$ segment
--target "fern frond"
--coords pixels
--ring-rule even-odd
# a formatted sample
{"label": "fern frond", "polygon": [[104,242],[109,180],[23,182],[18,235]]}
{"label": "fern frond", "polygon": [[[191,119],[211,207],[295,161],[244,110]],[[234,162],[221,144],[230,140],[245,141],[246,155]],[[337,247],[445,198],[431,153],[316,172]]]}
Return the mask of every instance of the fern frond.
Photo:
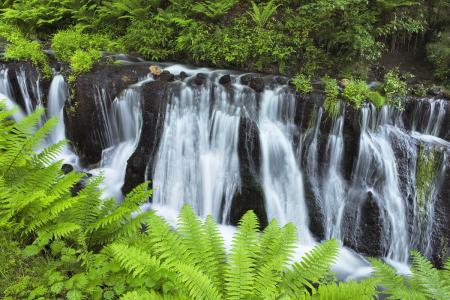
{"label": "fern frond", "polygon": [[430,298],[439,300],[450,299],[450,283],[445,281],[441,279],[439,275],[439,271],[433,267],[432,263],[423,256],[417,251],[412,251],[411,255],[412,261],[412,273],[413,271],[412,279],[416,281],[423,290],[423,293]]}
{"label": "fern frond", "polygon": [[179,280],[186,288],[189,294],[192,299],[207,300],[222,299],[217,289],[212,282],[208,276],[204,274],[200,271],[194,265],[190,264],[176,263],[175,266],[178,276]]}
{"label": "fern frond", "polygon": [[128,273],[134,277],[141,277],[150,272],[160,272],[162,268],[161,263],[157,258],[152,256],[148,253],[141,250],[141,249],[123,244],[115,243],[108,246],[106,251],[111,254],[114,259],[118,261],[122,268],[124,268]]}
{"label": "fern frond", "polygon": [[212,281],[221,293],[223,291],[224,277],[224,273],[226,261],[226,256],[223,239],[217,227],[217,224],[211,216],[207,216],[207,217],[203,225],[203,229],[205,238],[206,248],[206,253],[210,253],[205,259],[203,263]]}
{"label": "fern frond", "polygon": [[283,283],[289,295],[297,297],[306,293],[308,288],[312,294],[316,293],[316,287],[311,283],[317,283],[326,275],[338,256],[339,250],[339,245],[338,241],[333,239],[334,240],[328,240],[317,246],[315,248],[304,255],[301,261],[293,264],[292,269],[286,272]]}
{"label": "fern frond", "polygon": [[232,247],[230,254],[229,261],[225,273],[225,287],[227,299],[244,299],[252,297],[254,292],[253,287],[254,282],[256,258],[258,254],[259,237],[257,232],[259,224],[256,216],[253,211],[248,211],[242,218],[238,227],[238,229],[233,238]]}
{"label": "fern frond", "polygon": [[407,285],[403,276],[397,274],[396,270],[390,266],[384,263],[378,259],[369,259],[374,269],[373,276],[376,281],[376,283],[385,289],[381,293],[389,296],[389,299],[395,299],[416,300],[425,299],[424,295],[423,295],[412,287]]}
{"label": "fern frond", "polygon": [[202,223],[195,214],[190,206],[184,205],[181,210],[179,215],[178,226],[177,230],[180,234],[182,242],[188,251],[192,261],[195,265],[199,265],[211,254],[206,252],[206,240],[202,228]]}
{"label": "fern frond", "polygon": [[311,297],[311,299],[330,300],[369,300],[376,299],[377,292],[375,286],[374,281],[370,279],[357,282],[354,281],[346,282],[323,284],[319,285],[318,290],[318,297]]}

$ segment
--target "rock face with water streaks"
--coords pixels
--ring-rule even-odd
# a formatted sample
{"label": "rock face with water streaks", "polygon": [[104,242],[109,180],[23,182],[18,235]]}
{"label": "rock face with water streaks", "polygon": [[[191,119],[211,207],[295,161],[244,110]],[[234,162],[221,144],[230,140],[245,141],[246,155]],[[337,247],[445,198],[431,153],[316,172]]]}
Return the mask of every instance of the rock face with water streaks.
{"label": "rock face with water streaks", "polygon": [[[406,259],[403,251],[415,246],[439,263],[450,253],[450,167],[449,163],[450,105],[447,100],[409,98],[402,114],[385,109],[380,111],[367,107],[360,111],[346,105],[341,110],[340,124],[323,110],[324,95],[321,84],[316,84],[313,92],[305,96],[299,95],[288,84],[288,79],[276,76],[209,74],[186,70],[181,81],[167,70],[140,86],[142,124],[136,148],[128,159],[122,190],[124,194],[148,178],[156,190],[162,186],[165,194],[156,194],[154,199],[164,205],[177,207],[183,203],[190,203],[200,214],[213,213],[220,222],[235,224],[248,209],[255,210],[263,226],[275,215],[282,221],[293,221],[301,228],[303,222],[297,218],[307,212],[308,230],[318,239],[336,237],[360,253],[373,256],[385,256],[402,261]],[[95,70],[79,77],[73,85],[71,102],[66,104],[65,119],[67,136],[84,166],[98,165],[102,158],[102,153],[109,145],[105,115],[111,115],[111,103],[125,90],[147,76],[149,64],[133,64],[122,66],[97,66]],[[42,79],[30,64],[7,63],[3,68],[7,67],[11,92],[25,112],[29,101],[34,106],[39,103],[45,104],[50,81]],[[418,227],[417,192],[414,187],[420,147],[437,149],[440,154],[439,167],[431,185],[430,208]],[[302,200],[305,205],[304,211],[291,211],[298,208]]]}
{"label": "rock face with water streaks", "polygon": [[98,66],[92,71],[78,77],[74,85],[71,103],[67,105],[66,112],[66,125],[67,137],[71,142],[74,147],[75,152],[79,155],[81,162],[85,165],[91,165],[100,162],[102,150],[105,148],[105,138],[104,133],[106,129],[101,117],[102,110],[99,106],[99,98],[106,97],[108,105],[125,89],[130,85],[138,82],[138,79],[147,75],[148,71],[148,65],[132,65],[134,66],[126,65],[120,66],[116,65],[110,66]]}

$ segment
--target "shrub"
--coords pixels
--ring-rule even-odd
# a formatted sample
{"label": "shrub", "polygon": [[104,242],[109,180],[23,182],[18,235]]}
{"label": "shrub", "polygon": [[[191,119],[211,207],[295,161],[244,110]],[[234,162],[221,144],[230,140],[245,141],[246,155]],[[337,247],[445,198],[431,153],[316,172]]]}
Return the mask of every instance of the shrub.
{"label": "shrub", "polygon": [[48,59],[46,55],[43,51],[42,47],[40,43],[36,41],[31,41],[26,38],[18,28],[9,24],[0,23],[0,37],[4,38],[8,43],[5,49],[4,58],[8,60],[26,61],[30,61],[33,65],[40,69],[44,76],[45,77],[50,77],[52,73],[48,63]]}
{"label": "shrub", "polygon": [[71,28],[64,31],[60,31],[53,36],[51,45],[57,57],[62,61],[69,63],[72,70],[76,75],[89,71],[95,62],[99,61],[101,57],[101,51],[110,51],[121,50],[122,48],[120,44],[111,40],[108,36],[100,34],[93,34],[83,33],[81,28]]}
{"label": "shrub", "polygon": [[328,114],[334,118],[338,116],[339,115],[340,105],[340,101],[338,98],[339,94],[339,90],[336,79],[326,76],[322,79],[325,84],[325,102],[324,104],[325,110]]}
{"label": "shrub", "polygon": [[427,45],[427,56],[430,61],[434,64],[435,68],[435,76],[439,79],[443,80],[447,80],[447,83],[450,83],[450,30],[446,30],[437,34],[435,41]]}
{"label": "shrub", "polygon": [[375,91],[368,91],[367,96],[368,100],[373,104],[374,104],[377,109],[380,109],[385,103],[385,97],[380,94],[379,92]]}
{"label": "shrub", "polygon": [[365,81],[359,80],[350,80],[344,89],[343,94],[344,99],[354,106],[356,108],[360,108],[365,100],[366,100],[369,89]]}
{"label": "shrub", "polygon": [[147,20],[136,20],[131,23],[122,39],[124,45],[126,45],[127,49],[136,51],[145,57],[155,60],[159,60],[168,58],[175,54],[177,49],[175,44],[176,34],[175,28],[163,21],[160,21],[155,18]]}
{"label": "shrub", "polygon": [[297,74],[296,76],[292,78],[292,83],[295,87],[297,91],[303,95],[309,94],[313,89],[310,78],[303,74]]}
{"label": "shrub", "polygon": [[385,93],[387,103],[403,111],[403,104],[404,98],[407,94],[407,83],[400,78],[398,71],[394,69],[390,71],[385,75],[383,89]]}

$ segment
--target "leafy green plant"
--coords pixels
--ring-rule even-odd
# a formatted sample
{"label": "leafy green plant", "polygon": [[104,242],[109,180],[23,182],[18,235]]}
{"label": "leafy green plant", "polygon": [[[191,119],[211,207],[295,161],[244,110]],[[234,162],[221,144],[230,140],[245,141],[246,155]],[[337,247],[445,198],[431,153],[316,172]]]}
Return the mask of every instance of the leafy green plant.
{"label": "leafy green plant", "polygon": [[252,10],[248,13],[254,22],[258,27],[263,28],[265,27],[269,20],[276,11],[278,9],[279,5],[275,4],[273,0],[267,2],[266,5],[260,7],[256,3],[252,1],[251,3],[252,7]]}
{"label": "leafy green plant", "polygon": [[427,56],[430,61],[434,64],[435,68],[435,76],[440,79],[449,81],[450,73],[450,29],[445,31],[439,32],[436,36],[435,41],[427,45]]}
{"label": "leafy green plant", "polygon": [[377,109],[380,109],[385,103],[385,97],[380,94],[379,92],[375,91],[368,91],[367,94],[367,99],[373,104],[374,104]]}
{"label": "leafy green plant", "polygon": [[326,76],[322,79],[325,84],[325,101],[324,106],[325,110],[331,117],[335,118],[339,115],[340,109],[340,101],[338,98],[339,94],[339,90],[338,85],[336,79]]}
{"label": "leafy green plant", "polygon": [[392,70],[385,74],[383,89],[385,93],[387,103],[403,111],[403,105],[404,97],[406,97],[408,91],[407,88],[407,83],[401,79],[399,74],[397,70]]}
{"label": "leafy green plant", "polygon": [[367,98],[367,95],[369,91],[369,89],[365,81],[359,80],[350,80],[344,89],[343,94],[344,99],[354,106],[356,108],[360,108],[364,102]]}
{"label": "leafy green plant", "polygon": [[8,60],[25,61],[30,61],[32,64],[40,69],[45,77],[51,77],[51,70],[49,66],[47,56],[43,51],[42,47],[40,43],[36,41],[31,41],[26,38],[18,28],[9,24],[4,23],[0,23],[0,37],[4,38],[8,43],[5,49],[4,58]]}
{"label": "leafy green plant", "polygon": [[225,15],[229,10],[235,6],[238,1],[236,0],[224,0],[220,1],[208,1],[200,2],[196,4],[192,7],[192,10],[197,13],[202,14],[212,19]]}
{"label": "leafy green plant", "polygon": [[311,82],[311,78],[303,74],[298,74],[292,78],[291,83],[293,84],[297,91],[303,95],[306,95],[312,92],[313,88]]}
{"label": "leafy green plant", "polygon": [[55,54],[61,61],[69,63],[74,75],[78,75],[82,73],[87,72],[92,68],[93,64],[101,59],[101,51],[112,51],[121,49],[121,44],[111,40],[108,36],[100,34],[91,34],[83,33],[81,28],[72,28],[64,31],[60,31],[52,37],[52,49],[54,50]]}
{"label": "leafy green plant", "polygon": [[409,299],[413,300],[430,299],[447,299],[450,295],[450,258],[446,263],[443,269],[439,270],[433,267],[430,261],[425,258],[417,251],[412,251],[412,275],[405,277],[398,275],[394,269],[378,260],[372,258],[371,262],[374,269],[374,277],[378,285],[383,288],[381,293],[389,297],[388,299]]}

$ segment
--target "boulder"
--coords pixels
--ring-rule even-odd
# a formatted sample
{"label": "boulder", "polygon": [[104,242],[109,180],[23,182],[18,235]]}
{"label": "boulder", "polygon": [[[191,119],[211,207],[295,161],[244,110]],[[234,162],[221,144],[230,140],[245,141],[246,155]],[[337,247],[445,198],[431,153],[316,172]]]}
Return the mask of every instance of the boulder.
{"label": "boulder", "polygon": [[219,80],[219,84],[224,85],[229,85],[231,82],[231,76],[228,74],[221,76]]}
{"label": "boulder", "polygon": [[207,79],[207,75],[203,73],[199,73],[195,76],[194,83],[198,85],[202,85],[206,83]]}
{"label": "boulder", "polygon": [[135,151],[128,161],[127,166],[124,186],[122,187],[122,191],[125,195],[136,186],[144,181],[146,177],[146,170],[149,170],[148,179],[151,179],[151,174],[153,169],[153,165],[159,146],[160,137],[162,133],[167,102],[168,88],[168,83],[164,81],[155,81],[147,83],[143,87],[142,93],[143,105],[143,121],[141,138]]}

